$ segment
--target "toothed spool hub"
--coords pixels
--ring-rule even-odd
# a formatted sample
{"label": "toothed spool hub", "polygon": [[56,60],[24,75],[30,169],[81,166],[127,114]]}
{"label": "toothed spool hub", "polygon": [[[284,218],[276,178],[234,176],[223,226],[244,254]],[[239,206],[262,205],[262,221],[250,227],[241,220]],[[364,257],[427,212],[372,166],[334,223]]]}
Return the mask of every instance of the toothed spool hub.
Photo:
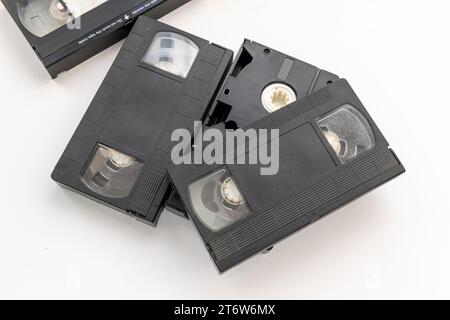
{"label": "toothed spool hub", "polygon": [[244,203],[245,202],[233,179],[229,176],[222,184],[221,188],[221,192],[223,199],[227,202],[232,205],[240,205]]}
{"label": "toothed spool hub", "polygon": [[296,101],[297,97],[293,89],[287,85],[282,83],[275,83],[270,85],[265,88],[262,94],[262,103],[265,109],[270,113],[278,110]]}

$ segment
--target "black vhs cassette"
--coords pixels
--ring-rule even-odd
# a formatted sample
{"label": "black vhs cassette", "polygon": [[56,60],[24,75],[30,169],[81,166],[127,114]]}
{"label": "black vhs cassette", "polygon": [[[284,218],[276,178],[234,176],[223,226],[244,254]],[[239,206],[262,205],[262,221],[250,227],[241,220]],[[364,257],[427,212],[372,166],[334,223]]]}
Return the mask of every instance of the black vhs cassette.
{"label": "black vhs cassette", "polygon": [[51,177],[63,185],[99,201],[125,212],[150,224],[155,225],[171,189],[166,174],[166,165],[170,163],[171,141],[171,131],[181,128],[193,130],[195,120],[201,120],[206,113],[231,64],[233,52],[144,16],[137,21],[55,169]]}
{"label": "black vhs cassette", "polygon": [[159,18],[189,1],[189,0],[54,0],[1,0],[50,74],[54,78],[60,73],[72,68],[120,40],[126,37],[137,17],[143,13],[153,18]]}
{"label": "black vhs cassette", "polygon": [[[403,173],[404,168],[384,137],[346,80],[340,79],[298,101],[275,111],[253,123],[246,125],[241,129],[255,129],[278,130],[278,135],[258,142],[258,147],[272,150],[272,145],[277,145],[279,152],[279,166],[277,174],[263,176],[260,165],[246,164],[252,149],[239,144],[246,144],[245,131],[235,131],[236,143],[230,147],[224,143],[222,154],[232,154],[234,161],[223,164],[189,164],[173,165],[168,168],[169,176],[219,271],[223,272],[258,253],[263,252],[290,235],[378,186]],[[244,99],[239,108],[246,108]],[[222,125],[217,128],[226,131]]]}

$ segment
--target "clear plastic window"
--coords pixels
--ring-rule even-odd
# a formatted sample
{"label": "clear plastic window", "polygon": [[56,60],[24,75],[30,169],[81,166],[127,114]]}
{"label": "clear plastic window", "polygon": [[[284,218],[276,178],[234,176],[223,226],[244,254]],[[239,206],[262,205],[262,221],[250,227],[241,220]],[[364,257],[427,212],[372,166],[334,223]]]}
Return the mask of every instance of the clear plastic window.
{"label": "clear plastic window", "polygon": [[319,126],[326,139],[342,163],[345,163],[364,152],[374,147],[375,143],[374,135],[369,123],[367,120],[357,109],[350,105],[344,105],[324,117],[317,120]]}
{"label": "clear plastic window", "polygon": [[245,200],[234,179],[228,174],[226,170],[219,170],[193,183],[189,187],[189,193],[192,206],[196,214],[206,226],[215,231],[220,230],[241,219],[251,214]]}
{"label": "clear plastic window", "polygon": [[182,35],[171,32],[162,32],[157,33],[143,59],[143,62],[180,77],[186,78],[199,52],[199,48],[193,41]]}
{"label": "clear plastic window", "polygon": [[114,149],[98,144],[92,159],[82,177],[84,184],[93,191],[103,196],[111,198],[123,198],[129,195],[137,179],[143,164],[133,157],[132,157]]}
{"label": "clear plastic window", "polygon": [[88,12],[109,0],[19,0],[17,5],[18,15],[23,25],[35,36],[42,37],[56,30],[66,24],[73,21]]}

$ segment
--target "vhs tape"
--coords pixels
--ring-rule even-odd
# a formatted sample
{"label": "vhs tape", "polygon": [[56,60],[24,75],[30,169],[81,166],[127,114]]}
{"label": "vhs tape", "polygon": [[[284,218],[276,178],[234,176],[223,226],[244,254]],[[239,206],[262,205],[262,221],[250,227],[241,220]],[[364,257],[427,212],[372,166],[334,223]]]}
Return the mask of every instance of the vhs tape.
{"label": "vhs tape", "polygon": [[137,17],[144,13],[153,18],[159,18],[188,2],[188,0],[53,0],[1,0],[51,76],[55,78],[62,72],[70,69],[126,37]]}
{"label": "vhs tape", "polygon": [[211,106],[214,97],[231,65],[233,55],[231,51],[142,15],[136,23],[53,172],[52,178],[60,184],[131,215],[152,225],[156,225],[158,218],[171,191],[166,173],[166,165],[170,163],[170,154],[172,146],[171,133],[174,129],[182,128],[193,131],[194,120],[201,120]]}
{"label": "vhs tape", "polygon": [[[278,150],[279,167],[275,175],[262,175],[261,165],[246,163],[251,151],[243,130],[235,131],[236,143],[215,149],[212,154],[232,155],[234,161],[215,164],[188,164],[172,165],[168,167],[169,176],[195,226],[220,273],[224,272],[256,254],[267,250],[283,239],[382,184],[403,173],[405,169],[372,119],[346,80],[340,79],[300,100],[267,115],[242,129],[258,129],[275,130],[278,134],[258,140],[258,149]],[[216,130],[226,131],[221,124]],[[245,109],[245,104],[238,107]]]}

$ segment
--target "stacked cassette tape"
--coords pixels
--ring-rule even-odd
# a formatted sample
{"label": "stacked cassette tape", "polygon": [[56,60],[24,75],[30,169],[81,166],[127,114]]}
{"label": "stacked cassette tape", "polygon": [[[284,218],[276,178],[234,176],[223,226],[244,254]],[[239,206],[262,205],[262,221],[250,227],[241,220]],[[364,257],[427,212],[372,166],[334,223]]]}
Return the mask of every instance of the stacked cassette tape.
{"label": "stacked cassette tape", "polygon": [[170,155],[172,144],[170,137],[173,130],[180,128],[193,130],[194,120],[200,120],[210,107],[214,95],[231,63],[232,52],[199,38],[158,22],[147,17],[142,17],[137,22],[116,59],[55,169],[52,176],[59,183],[151,224],[155,225],[167,199],[170,194],[170,188],[166,173],[166,167],[170,162]]}
{"label": "stacked cassette tape", "polygon": [[[404,168],[347,81],[338,76],[256,42],[245,40],[234,61],[232,51],[146,17],[140,17],[134,27],[52,174],[53,179],[69,188],[155,226],[164,208],[189,218],[194,224],[220,273],[224,272],[256,254],[267,250],[286,237],[404,172]],[[211,154],[227,162],[176,162],[173,157],[177,141],[173,133],[179,130],[189,133],[190,141],[180,149],[184,157],[202,153],[207,147],[200,142],[204,131],[214,130],[227,138]],[[257,149],[270,150],[271,156],[278,155],[276,171],[262,175],[264,163],[247,161]],[[248,145],[246,130],[277,132],[258,140],[256,145]],[[229,147],[229,139],[238,142]]]}

